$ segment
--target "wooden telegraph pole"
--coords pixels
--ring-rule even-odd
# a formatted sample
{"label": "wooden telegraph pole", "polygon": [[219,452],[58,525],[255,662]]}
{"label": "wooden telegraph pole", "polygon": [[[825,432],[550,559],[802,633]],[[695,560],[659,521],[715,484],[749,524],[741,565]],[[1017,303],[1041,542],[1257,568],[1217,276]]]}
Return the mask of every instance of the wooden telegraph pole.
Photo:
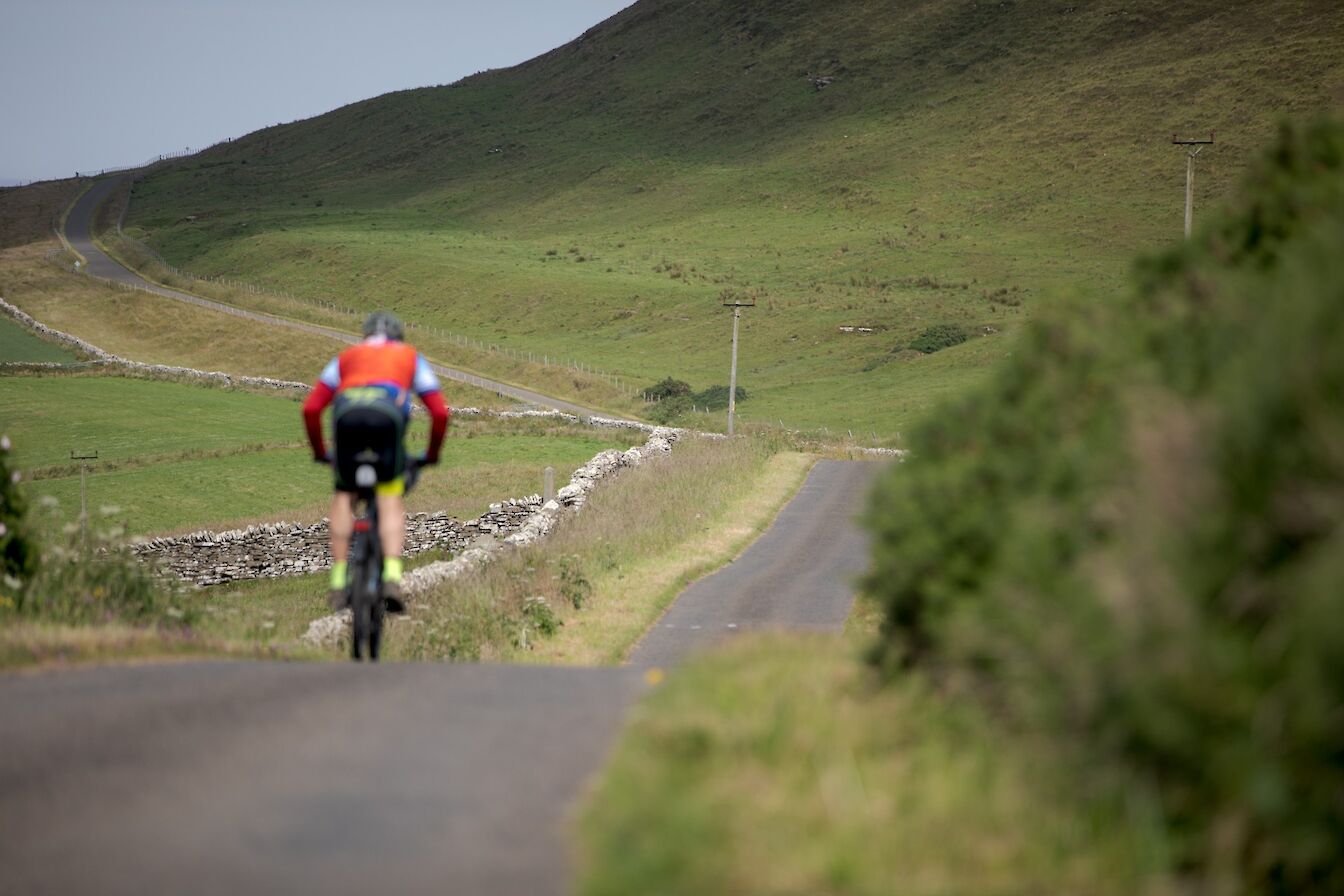
{"label": "wooden telegraph pole", "polygon": [[735,300],[722,303],[724,307],[731,307],[733,311],[732,357],[731,362],[729,390],[728,423],[728,435],[732,436],[734,432],[735,401],[737,370],[737,360],[740,312],[743,307],[755,307],[755,300],[745,302]]}
{"label": "wooden telegraph pole", "polygon": [[1185,238],[1189,239],[1192,231],[1193,207],[1194,159],[1202,150],[1205,146],[1214,144],[1214,133],[1210,132],[1209,138],[1205,140],[1180,140],[1175,133],[1171,136],[1173,145],[1179,145],[1187,147],[1187,176],[1184,227]]}

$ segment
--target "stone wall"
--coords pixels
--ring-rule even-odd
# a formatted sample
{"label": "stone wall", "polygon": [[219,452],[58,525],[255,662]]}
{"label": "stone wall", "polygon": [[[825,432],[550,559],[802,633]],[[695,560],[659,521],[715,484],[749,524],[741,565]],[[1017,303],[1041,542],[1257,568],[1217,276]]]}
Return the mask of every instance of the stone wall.
{"label": "stone wall", "polygon": [[[314,524],[284,523],[265,524],[220,532],[200,531],[183,536],[154,538],[132,545],[134,556],[184,580],[203,586],[243,580],[306,574],[330,568],[328,524],[325,520]],[[605,450],[575,471],[569,483],[557,493],[557,499],[544,505],[541,497],[536,495],[494,503],[486,514],[463,522],[442,513],[407,514],[406,557],[435,549],[445,549],[458,556],[487,535],[489,544],[525,545],[549,533],[563,507],[580,508],[598,482],[625,467],[638,465],[652,455],[667,453],[680,434],[672,429],[655,430],[644,445],[623,451]]]}
{"label": "stone wall", "polygon": [[[324,520],[314,524],[283,523],[267,524],[220,532],[201,531],[184,536],[155,538],[132,546],[132,553],[138,558],[197,586],[216,585],[232,581],[306,574],[330,568],[328,522]],[[405,556],[411,556],[440,547],[459,554],[483,535],[501,539],[521,529],[542,504],[540,495],[493,504],[489,512],[476,519],[461,521],[442,513],[407,514]]]}

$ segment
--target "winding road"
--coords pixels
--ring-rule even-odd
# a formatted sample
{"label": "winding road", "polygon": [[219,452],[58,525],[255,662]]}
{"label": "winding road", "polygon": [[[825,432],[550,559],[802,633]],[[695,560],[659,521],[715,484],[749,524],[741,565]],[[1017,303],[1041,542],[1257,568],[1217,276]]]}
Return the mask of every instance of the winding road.
{"label": "winding road", "polygon": [[[64,230],[67,241],[86,261],[85,272],[92,276],[181,301],[214,311],[332,338],[347,345],[359,341],[357,336],[337,329],[233,306],[155,284],[123,266],[101,250],[92,238],[92,222],[95,212],[125,180],[125,175],[100,180],[78,198],[69,211]],[[526,389],[432,362],[432,367],[440,376],[471,385],[526,403],[559,410],[584,418],[596,415],[592,409]]]}
{"label": "winding road", "polygon": [[[630,705],[644,692],[651,667],[666,667],[733,634],[763,628],[839,630],[852,606],[854,578],[866,567],[866,538],[853,519],[881,464],[821,460],[770,528],[732,563],[688,589],[634,649],[623,667],[575,669],[504,665],[186,662],[0,674],[0,893],[46,894],[238,893],[559,894],[569,892],[571,872],[566,822],[587,780],[598,770]],[[117,276],[72,216],[71,236],[97,276]]]}

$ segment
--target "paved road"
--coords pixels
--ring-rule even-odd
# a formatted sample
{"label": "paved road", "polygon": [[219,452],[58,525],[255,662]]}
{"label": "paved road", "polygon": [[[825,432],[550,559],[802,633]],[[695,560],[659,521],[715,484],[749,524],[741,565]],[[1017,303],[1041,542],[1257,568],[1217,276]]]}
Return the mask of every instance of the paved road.
{"label": "paved road", "polygon": [[674,665],[689,653],[737,633],[766,628],[840,630],[849,614],[854,600],[854,579],[866,568],[868,544],[865,534],[853,523],[882,464],[855,462],[820,461],[797,494],[763,536],[730,565],[686,589],[628,657],[632,665],[646,667]]}
{"label": "paved road", "polygon": [[[91,223],[95,210],[125,181],[122,176],[104,179],[95,184],[77,200],[67,217],[65,232],[68,241],[87,261],[86,271],[91,275],[220,312],[328,337],[346,344],[357,342],[357,336],[337,329],[244,309],[153,284],[125,268],[98,248],[91,237]],[[560,410],[586,419],[596,413],[590,409],[523,388],[481,377],[477,375],[438,364],[431,364],[436,372],[443,377],[475,386],[527,403]]]}
{"label": "paved road", "polygon": [[687,591],[637,649],[630,667],[593,669],[413,664],[382,665],[204,662],[0,675],[0,893],[348,893],[557,894],[567,892],[566,814],[609,748],[625,710],[643,689],[643,665],[671,663],[712,639],[758,626],[837,629],[852,603],[850,583],[864,567],[863,540],[850,519],[878,468],[875,464],[822,462],[772,528],[730,566]]}
{"label": "paved road", "polygon": [[540,894],[563,892],[568,867],[560,829],[564,811],[611,741],[624,708],[640,687],[636,670],[403,664],[378,666],[210,662],[0,677],[0,892],[19,894],[275,893]]}

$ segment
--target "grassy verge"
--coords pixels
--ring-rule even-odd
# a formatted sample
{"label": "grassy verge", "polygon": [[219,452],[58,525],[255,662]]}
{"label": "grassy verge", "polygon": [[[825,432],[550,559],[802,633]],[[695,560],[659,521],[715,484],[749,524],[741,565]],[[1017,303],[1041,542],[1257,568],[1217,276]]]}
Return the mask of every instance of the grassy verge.
{"label": "grassy verge", "polygon": [[94,627],[41,623],[17,622],[0,627],[0,671],[117,662],[157,661],[211,657],[234,657],[242,659],[304,659],[313,657],[313,653],[293,643],[244,643],[214,639],[194,629],[156,629],[117,624]]}
{"label": "grassy verge", "polygon": [[584,542],[603,545],[591,582],[591,593],[577,610],[562,592],[558,605],[563,626],[553,637],[539,641],[516,658],[529,661],[579,665],[618,663],[668,605],[689,585],[733,559],[769,526],[785,503],[797,492],[816,458],[789,451],[770,457],[763,466],[751,471],[751,490],[719,505],[715,514],[692,516],[688,522],[701,524],[676,528],[683,539],[673,543],[675,536],[661,535],[662,544],[651,553],[629,557],[628,563],[617,560],[610,541],[613,526],[619,527],[627,513],[636,514],[643,506],[644,495],[634,492],[609,498],[604,509],[608,519],[578,521],[556,551],[574,550],[577,557]]}
{"label": "grassy verge", "polygon": [[594,493],[586,507],[540,544],[507,554],[478,572],[430,594],[415,623],[393,631],[388,646],[390,655],[409,658],[483,658],[575,663],[616,662],[685,581],[728,559],[770,517],[801,477],[810,461],[799,455],[782,454],[774,442],[741,439],[730,442],[687,441],[670,456],[627,471]]}
{"label": "grassy verge", "polygon": [[1089,803],[1065,789],[1055,765],[1063,759],[1001,732],[973,708],[946,702],[915,676],[883,689],[854,657],[854,644],[839,638],[770,636],[743,638],[680,669],[634,709],[613,759],[581,813],[581,892],[593,896],[634,893],[757,894],[1168,893],[1155,871],[1164,857],[1140,806],[1128,809],[1118,802]]}

